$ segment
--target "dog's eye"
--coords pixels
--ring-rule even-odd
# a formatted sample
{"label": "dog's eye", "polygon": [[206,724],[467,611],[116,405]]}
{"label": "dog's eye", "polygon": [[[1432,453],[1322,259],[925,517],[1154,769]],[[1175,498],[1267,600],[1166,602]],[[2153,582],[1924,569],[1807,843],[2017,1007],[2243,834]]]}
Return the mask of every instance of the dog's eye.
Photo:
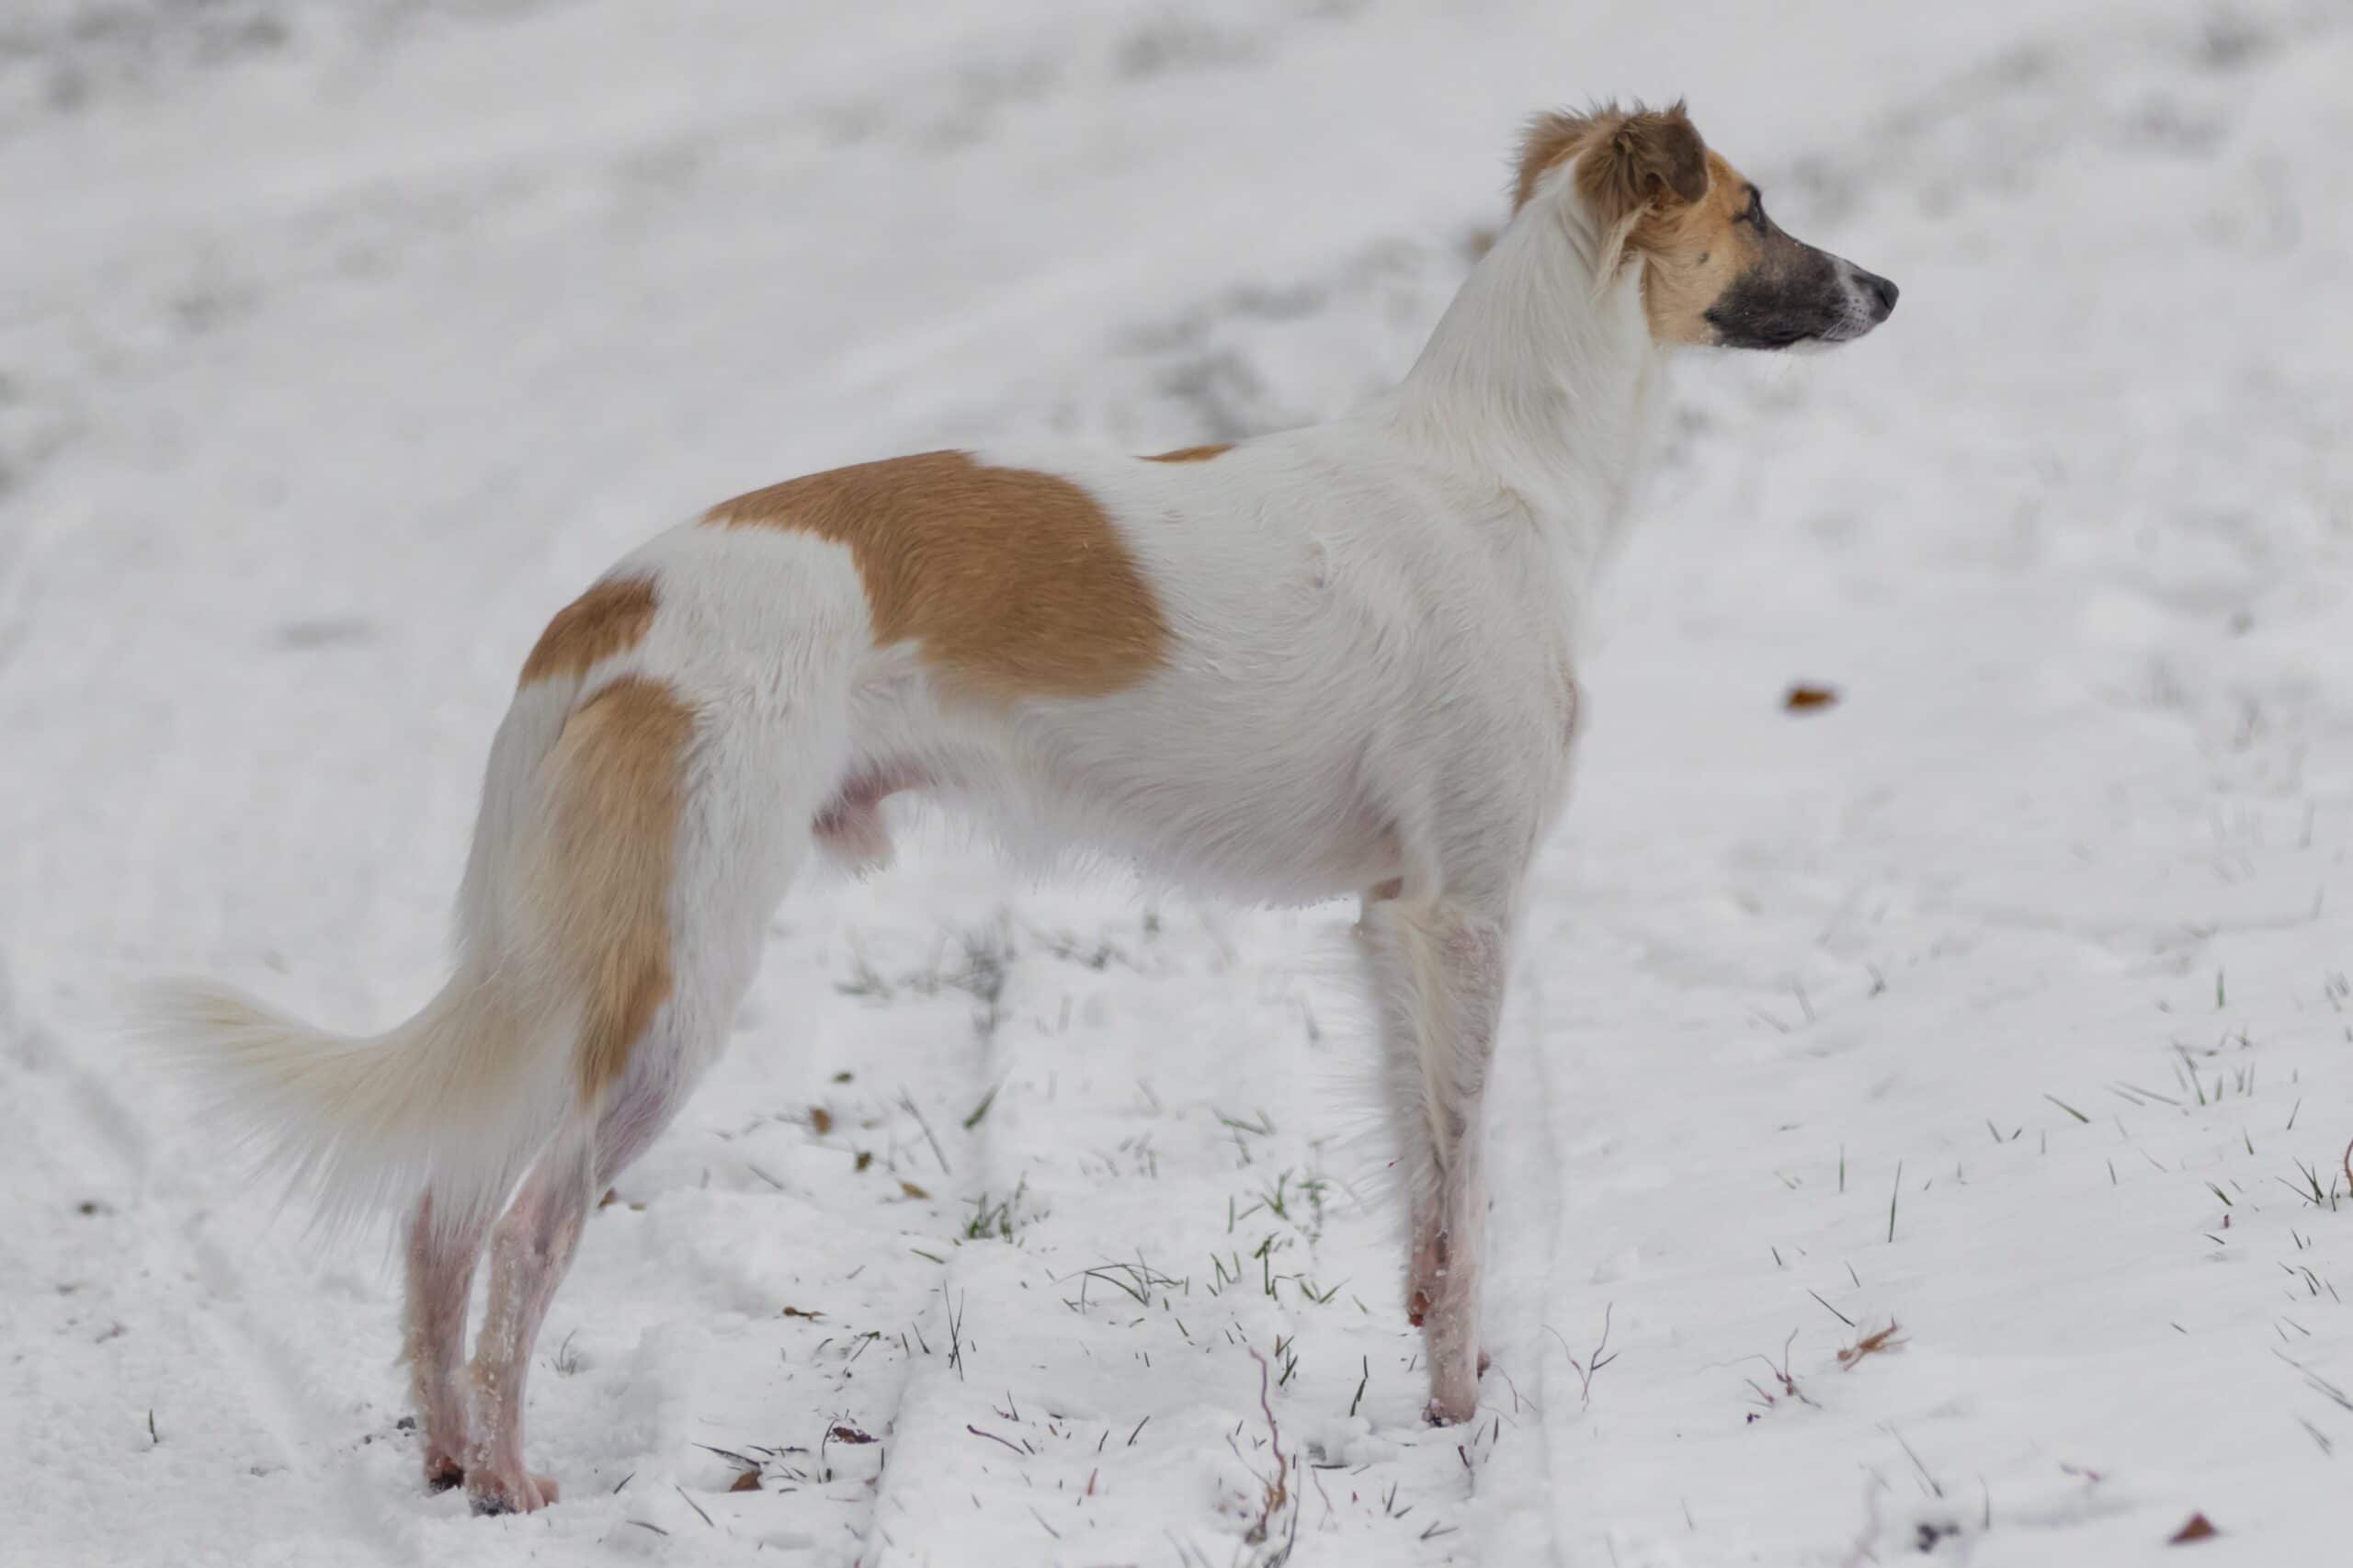
{"label": "dog's eye", "polygon": [[1741,215],[1743,220],[1751,223],[1760,234],[1766,233],[1768,225],[1760,191],[1752,187],[1749,192],[1748,205]]}

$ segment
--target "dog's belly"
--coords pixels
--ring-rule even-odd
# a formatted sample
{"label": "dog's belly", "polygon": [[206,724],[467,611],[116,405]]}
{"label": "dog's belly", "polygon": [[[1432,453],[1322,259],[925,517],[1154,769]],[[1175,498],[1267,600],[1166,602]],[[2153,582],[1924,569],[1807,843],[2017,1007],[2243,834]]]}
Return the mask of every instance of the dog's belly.
{"label": "dog's belly", "polygon": [[1115,808],[1106,812],[1094,846],[1121,856],[1154,882],[1264,903],[1298,904],[1358,893],[1403,874],[1403,855],[1396,826],[1376,804],[1348,791],[1286,801],[1278,793],[1242,788],[1227,793],[1207,791],[1199,811],[1134,812]]}
{"label": "dog's belly", "polygon": [[810,826],[829,856],[851,867],[874,867],[890,859],[889,834],[879,807],[893,794],[926,800],[990,833],[1018,858],[1040,864],[1093,855],[1126,863],[1153,882],[1260,903],[1302,903],[1356,893],[1402,874],[1403,850],[1398,822],[1360,745],[1309,754],[1256,726],[1172,725],[1090,703],[1011,716],[943,710],[904,687],[888,714],[870,708],[864,745]]}
{"label": "dog's belly", "polygon": [[1101,856],[1130,864],[1150,882],[1256,903],[1294,904],[1354,894],[1401,874],[1402,856],[1395,821],[1346,767],[1302,778],[1245,766],[1219,767],[1209,751],[1189,755],[1182,767],[1152,769],[1146,759],[1084,761],[1036,746],[1026,756],[938,779],[936,791],[950,808],[966,810],[1023,858],[1050,862],[1074,854]]}

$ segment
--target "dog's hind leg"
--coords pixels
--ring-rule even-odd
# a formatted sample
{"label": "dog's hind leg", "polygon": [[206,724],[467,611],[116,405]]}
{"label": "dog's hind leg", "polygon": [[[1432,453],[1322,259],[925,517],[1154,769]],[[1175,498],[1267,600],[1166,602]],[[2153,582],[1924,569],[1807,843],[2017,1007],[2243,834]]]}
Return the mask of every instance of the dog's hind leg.
{"label": "dog's hind leg", "polygon": [[1407,1285],[1409,1313],[1425,1330],[1432,1391],[1427,1415],[1433,1422],[1458,1423],[1475,1412],[1479,1372],[1479,1296],[1484,1252],[1483,1097],[1503,994],[1507,945],[1505,924],[1463,903],[1440,900],[1387,899],[1368,903],[1358,930],[1370,959],[1381,1030],[1387,1096],[1399,1145],[1411,1230]]}
{"label": "dog's hind leg", "polygon": [[678,1053],[660,1050],[659,1027],[639,1048],[631,1074],[618,1088],[591,1132],[569,1127],[540,1159],[494,1233],[489,1302],[470,1374],[475,1407],[476,1437],[467,1455],[465,1476],[472,1506],[477,1513],[530,1511],[557,1500],[557,1483],[525,1468],[522,1450],[524,1400],[533,1346],[557,1289],[571,1264],[594,1198],[652,1144],[692,1091],[693,1078],[674,1072]]}
{"label": "dog's hind leg", "polygon": [[[574,1254],[591,1202],[666,1126],[719,1052],[755,971],[767,921],[809,847],[814,803],[832,789],[845,764],[839,711],[813,699],[797,705],[790,728],[740,709],[699,721],[676,815],[671,882],[662,904],[667,933],[667,994],[639,1037],[620,1042],[620,1070],[600,1092],[594,1121],[581,1114],[560,1130],[492,1235],[489,1303],[470,1370],[475,1426],[466,1469],[469,1496],[477,1512],[529,1511],[556,1500],[554,1483],[529,1471],[522,1458],[525,1395],[532,1349],[555,1291]],[[578,895],[592,898],[603,890],[592,881]]]}
{"label": "dog's hind leg", "polygon": [[552,1295],[571,1262],[587,1210],[595,1164],[592,1134],[576,1124],[566,1128],[533,1169],[492,1237],[490,1298],[470,1371],[475,1430],[465,1465],[469,1498],[475,1513],[529,1512],[557,1500],[553,1480],[527,1471],[522,1461],[522,1412],[530,1356]]}
{"label": "dog's hind leg", "polygon": [[472,1284],[487,1226],[479,1222],[464,1225],[455,1233],[437,1222],[430,1191],[420,1199],[410,1223],[405,1256],[406,1273],[404,1355],[410,1370],[412,1407],[421,1426],[423,1471],[428,1490],[440,1492],[463,1482],[470,1440],[467,1403],[460,1375]]}
{"label": "dog's hind leg", "polygon": [[464,1469],[470,1499],[476,1513],[530,1511],[558,1499],[555,1482],[527,1470],[523,1457],[525,1396],[532,1350],[556,1290],[571,1264],[593,1201],[667,1129],[718,1052],[720,1019],[731,1017],[745,984],[741,980],[720,995],[706,989],[696,1001],[722,1004],[714,1010],[689,1004],[667,1009],[632,1053],[631,1069],[610,1096],[593,1130],[569,1126],[539,1161],[492,1236],[489,1301],[469,1375],[475,1432]]}

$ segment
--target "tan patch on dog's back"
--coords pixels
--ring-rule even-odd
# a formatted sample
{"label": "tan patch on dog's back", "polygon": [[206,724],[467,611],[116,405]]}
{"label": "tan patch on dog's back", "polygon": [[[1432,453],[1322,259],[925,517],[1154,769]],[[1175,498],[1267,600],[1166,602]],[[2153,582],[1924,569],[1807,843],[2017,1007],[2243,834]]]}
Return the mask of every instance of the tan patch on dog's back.
{"label": "tan patch on dog's back", "polygon": [[1170,636],[1160,608],[1108,515],[1088,493],[1067,480],[1034,471],[982,465],[965,452],[948,450],[866,463],[790,481],[724,502],[705,516],[707,525],[801,529],[847,545],[863,582],[880,642],[916,642],[922,657],[949,686],[968,695],[1001,700],[1026,696],[1086,697],[1108,694],[1146,677],[1162,664]]}
{"label": "tan patch on dog's back", "polygon": [[1188,447],[1146,456],[1143,460],[1165,463],[1180,463],[1210,460],[1232,449],[1232,443],[1217,443]]}
{"label": "tan patch on dog's back", "polygon": [[644,676],[626,676],[604,687],[572,714],[544,765],[550,833],[534,870],[532,895],[584,1010],[575,1052],[576,1081],[583,1108],[592,1108],[628,1068],[631,1051],[673,990],[668,906],[685,789],[685,751],[693,734],[695,713],[668,684]]}
{"label": "tan patch on dog's back", "polygon": [[631,649],[643,637],[654,616],[658,601],[652,579],[622,576],[599,582],[555,615],[521,667],[518,684],[526,686],[558,676],[579,677],[596,664]]}

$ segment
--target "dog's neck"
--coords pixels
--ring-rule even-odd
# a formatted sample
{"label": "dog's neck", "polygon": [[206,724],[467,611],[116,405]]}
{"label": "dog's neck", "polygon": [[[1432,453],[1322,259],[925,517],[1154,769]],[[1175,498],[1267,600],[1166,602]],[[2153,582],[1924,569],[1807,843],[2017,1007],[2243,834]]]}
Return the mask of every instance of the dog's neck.
{"label": "dog's neck", "polygon": [[1620,259],[1605,281],[1596,277],[1605,243],[1565,180],[1558,180],[1520,210],[1465,281],[1408,376],[1379,410],[1399,436],[1436,457],[1447,470],[1495,487],[1512,509],[1524,508],[1544,531],[1569,595],[1579,600],[1621,540],[1665,400],[1665,354],[1652,338],[1642,300],[1640,261]]}

